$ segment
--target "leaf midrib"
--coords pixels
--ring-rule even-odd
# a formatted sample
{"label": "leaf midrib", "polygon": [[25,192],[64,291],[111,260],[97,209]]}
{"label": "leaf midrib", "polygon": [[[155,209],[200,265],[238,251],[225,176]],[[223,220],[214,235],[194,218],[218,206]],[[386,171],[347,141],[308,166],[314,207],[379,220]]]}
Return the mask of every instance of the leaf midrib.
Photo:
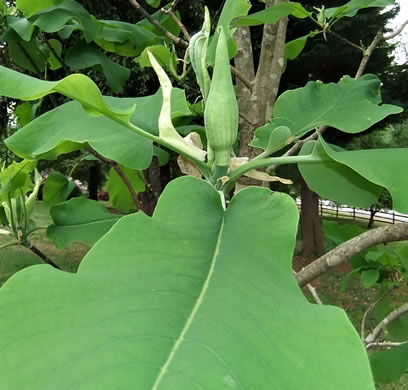
{"label": "leaf midrib", "polygon": [[207,277],[203,285],[199,296],[178,338],[174,344],[172,348],[166,361],[162,367],[158,376],[151,390],[158,390],[161,381],[166,373],[168,368],[176,354],[180,346],[184,339],[185,334],[186,334],[194,320],[195,316],[199,309],[203,301],[203,299],[206,293],[214,271],[218,256],[221,242],[221,238],[224,230],[224,225],[225,215],[222,220],[219,233],[217,239],[216,245]]}

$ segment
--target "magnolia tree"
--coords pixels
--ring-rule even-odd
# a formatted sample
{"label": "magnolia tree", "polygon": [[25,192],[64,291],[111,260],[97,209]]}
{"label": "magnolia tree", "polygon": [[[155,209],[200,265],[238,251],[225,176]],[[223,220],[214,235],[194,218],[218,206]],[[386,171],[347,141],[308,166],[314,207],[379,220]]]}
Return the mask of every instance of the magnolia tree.
{"label": "magnolia tree", "polygon": [[[33,185],[30,175],[39,159],[52,159],[62,154],[83,149],[111,166],[109,194],[124,211],[134,208],[145,209],[139,194],[146,188],[142,177],[155,155],[164,164],[170,151],[178,154],[181,170],[189,175],[175,179],[166,186],[151,217],[141,211],[124,217],[109,214],[102,205],[82,198],[65,201],[73,185],[56,173],[47,180],[43,195],[50,201],[53,224],[46,230],[49,237],[60,248],[77,239],[94,245],[74,275],[43,264],[27,268],[10,278],[0,290],[0,385],[5,389],[223,389],[374,389],[373,374],[380,381],[396,380],[407,369],[408,345],[379,338],[382,330],[394,320],[403,320],[407,305],[392,310],[375,329],[360,338],[341,309],[308,303],[300,288],[335,265],[378,243],[408,239],[408,229],[404,224],[375,229],[346,242],[294,275],[291,265],[298,222],[298,209],[290,196],[259,186],[246,186],[243,175],[262,183],[286,180],[272,175],[275,166],[296,163],[307,185],[323,197],[354,206],[367,207],[375,203],[383,187],[391,193],[394,209],[408,213],[408,176],[396,175],[408,157],[407,149],[347,151],[326,142],[323,134],[328,126],[350,134],[362,132],[389,115],[403,111],[398,107],[381,103],[379,78],[362,72],[375,46],[385,37],[380,31],[368,48],[362,48],[363,60],[355,77],[345,76],[337,83],[309,82],[305,87],[284,92],[277,98],[279,82],[285,62],[298,56],[309,38],[329,32],[333,24],[354,15],[363,8],[391,5],[392,0],[353,0],[337,8],[307,10],[299,3],[267,0],[263,11],[251,14],[248,0],[227,0],[218,19],[212,20],[205,9],[202,29],[191,38],[175,9],[177,0],[151,16],[136,0],[128,1],[145,18],[136,24],[96,19],[74,0],[17,0],[15,8],[2,2],[4,38],[13,61],[37,77],[0,67],[0,95],[35,103],[24,106],[30,117],[26,125],[6,140],[7,147],[25,160],[14,163],[0,173],[3,220],[18,244],[32,247],[29,236],[35,229],[29,216],[40,178]],[[99,66],[112,90],[119,93],[130,73],[89,43],[122,57],[138,56],[140,64],[153,67],[162,88],[152,96],[123,98],[103,96],[96,84],[84,74],[74,73],[58,81],[43,80],[48,69]],[[286,25],[289,17],[313,20],[319,30],[285,44]],[[181,81],[192,67],[203,99],[198,103],[187,102],[183,89],[174,88],[165,68],[176,82]],[[265,24],[259,64],[254,70],[249,26]],[[55,92],[72,100],[36,118],[35,105]],[[177,57],[173,45],[186,49],[181,77],[177,72]],[[62,42],[75,34],[79,37],[76,46],[65,53]],[[395,347],[370,355],[372,370],[366,349],[375,346]],[[197,122],[203,116],[205,126],[180,126]],[[158,7],[161,0],[147,0],[151,6]]]}

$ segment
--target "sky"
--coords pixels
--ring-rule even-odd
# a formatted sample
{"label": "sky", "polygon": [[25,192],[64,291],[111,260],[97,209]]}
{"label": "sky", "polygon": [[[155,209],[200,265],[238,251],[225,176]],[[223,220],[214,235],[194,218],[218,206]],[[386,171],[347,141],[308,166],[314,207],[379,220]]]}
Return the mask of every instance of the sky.
{"label": "sky", "polygon": [[[407,53],[408,49],[408,25],[406,25],[402,33],[391,41],[400,44],[395,53],[396,57],[396,63],[402,64],[408,61],[408,57]],[[398,28],[404,21],[408,19],[408,0],[396,0],[395,2],[400,5],[400,12],[390,24],[389,27],[394,30]]]}

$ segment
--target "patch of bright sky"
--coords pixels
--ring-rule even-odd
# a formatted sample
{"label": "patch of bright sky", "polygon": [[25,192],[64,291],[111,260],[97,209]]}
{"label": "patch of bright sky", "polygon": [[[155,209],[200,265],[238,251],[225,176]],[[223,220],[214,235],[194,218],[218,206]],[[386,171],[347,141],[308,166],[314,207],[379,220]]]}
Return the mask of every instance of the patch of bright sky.
{"label": "patch of bright sky", "polygon": [[[397,36],[390,41],[398,45],[394,53],[396,62],[399,64],[403,64],[408,62],[408,25],[406,25],[402,32]],[[398,15],[389,23],[388,27],[394,31],[400,27],[408,18],[408,0],[395,0],[395,3],[400,5],[400,11]]]}

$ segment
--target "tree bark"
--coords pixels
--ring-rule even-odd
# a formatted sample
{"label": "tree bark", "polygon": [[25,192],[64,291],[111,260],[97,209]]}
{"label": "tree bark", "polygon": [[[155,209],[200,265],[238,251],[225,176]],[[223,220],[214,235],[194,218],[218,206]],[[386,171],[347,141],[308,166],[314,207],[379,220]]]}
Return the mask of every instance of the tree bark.
{"label": "tree bark", "polygon": [[301,218],[302,250],[301,249],[302,256],[309,257],[313,255],[320,255],[324,252],[323,245],[323,234],[321,220],[319,214],[319,198],[317,194],[310,190],[303,178],[300,178],[301,190]]}

